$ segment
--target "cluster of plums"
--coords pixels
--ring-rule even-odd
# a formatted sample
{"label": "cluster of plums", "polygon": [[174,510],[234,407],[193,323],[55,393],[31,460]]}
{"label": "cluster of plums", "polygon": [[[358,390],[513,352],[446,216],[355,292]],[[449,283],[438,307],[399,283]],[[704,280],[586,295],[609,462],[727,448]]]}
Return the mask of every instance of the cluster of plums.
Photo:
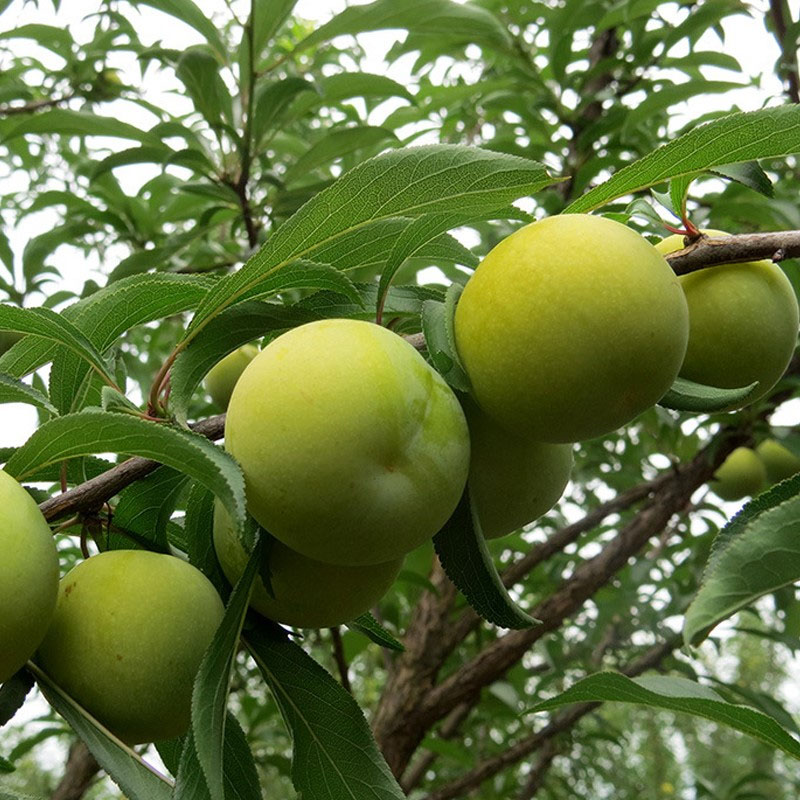
{"label": "cluster of plums", "polygon": [[786,479],[800,472],[800,458],[774,439],[767,439],[759,444],[755,449],[744,447],[735,448],[714,474],[714,479],[709,486],[722,500],[733,501],[758,494],[769,486]]}
{"label": "cluster of plums", "polygon": [[[680,237],[671,237],[655,247],[626,226],[601,217],[567,214],[525,226],[490,251],[464,289],[455,315],[455,344],[473,387],[472,397],[460,399],[407,341],[385,328],[363,321],[332,319],[302,325],[276,338],[262,351],[247,345],[224,359],[207,375],[206,386],[216,402],[227,409],[225,446],[244,471],[249,513],[272,539],[250,605],[267,618],[296,627],[327,627],[354,619],[375,604],[393,582],[407,553],[431,539],[451,515],[467,486],[483,534],[494,539],[516,530],[550,510],[566,488],[572,464],[572,442],[613,432],[661,399],[679,374],[701,383],[728,388],[759,382],[751,400],[768,392],[784,373],[797,341],[798,307],[788,279],[770,262],[719,266],[677,279],[662,255],[683,246]],[[50,530],[32,500],[14,480],[0,472],[3,519],[0,576],[0,681],[7,679],[34,654],[39,666],[118,736],[130,743],[175,737],[188,726],[192,679],[224,611],[216,591],[200,572],[176,557],[139,551],[109,551],[82,562],[63,578],[57,593],[58,564]],[[248,557],[226,512],[218,503],[214,515],[214,544],[223,571],[233,583],[243,572]]]}

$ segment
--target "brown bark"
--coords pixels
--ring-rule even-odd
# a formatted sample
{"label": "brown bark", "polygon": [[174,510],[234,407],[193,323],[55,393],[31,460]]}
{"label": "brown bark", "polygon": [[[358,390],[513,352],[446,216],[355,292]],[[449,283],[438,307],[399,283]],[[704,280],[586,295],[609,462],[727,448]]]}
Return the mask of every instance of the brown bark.
{"label": "brown bark", "polygon": [[85,744],[81,740],[77,740],[71,745],[65,769],[65,773],[51,797],[51,800],[80,800],[91,785],[95,777],[100,770],[100,766]]}

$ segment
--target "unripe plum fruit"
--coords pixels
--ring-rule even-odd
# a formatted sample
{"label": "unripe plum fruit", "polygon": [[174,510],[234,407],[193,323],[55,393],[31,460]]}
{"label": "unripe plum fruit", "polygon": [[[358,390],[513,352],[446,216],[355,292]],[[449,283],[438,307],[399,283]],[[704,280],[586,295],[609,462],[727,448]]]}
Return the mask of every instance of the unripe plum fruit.
{"label": "unripe plum fruit", "polygon": [[20,484],[4,471],[0,470],[0,684],[9,679],[33,654],[45,635],[55,609],[58,592],[59,570],[57,552],[52,532],[35,502]]}
{"label": "unripe plum fruit", "polygon": [[471,457],[468,483],[472,500],[485,538],[497,538],[515,531],[549,511],[561,496],[568,482],[573,462],[572,445],[537,442],[512,435],[471,404],[466,408],[471,440]]}
{"label": "unripe plum fruit", "polygon": [[169,739],[182,735],[189,727],[192,687],[200,662],[222,619],[225,608],[212,584],[199,570],[174,556],[137,550],[106,551],[78,564],[61,581],[57,608],[50,628],[38,652],[38,663],[53,680],[119,738],[130,744]]}
{"label": "unripe plum fruit", "polygon": [[[679,277],[689,307],[690,333],[686,356],[680,371],[682,377],[699,383],[722,388],[742,387],[757,381],[758,385],[752,395],[727,410],[742,407],[765,395],[777,382],[786,370],[797,343],[798,325],[798,304],[790,282],[778,265],[766,260],[752,262],[727,264],[702,269]],[[668,254],[684,247],[684,238],[678,234],[665,239],[656,246],[660,253]],[[724,232],[711,230],[703,232],[712,237],[727,236]]]}
{"label": "unripe plum fruit", "polygon": [[659,400],[671,386],[683,361],[688,333],[688,311],[676,276],[656,249],[632,229],[606,218],[579,214],[553,216],[525,226],[499,243],[482,261],[464,289],[454,317],[457,348],[473,386],[474,396],[483,410],[513,434],[548,442],[573,442],[606,434],[625,424]]}
{"label": "unripe plum fruit", "polygon": [[745,447],[740,447],[733,450],[714,474],[714,479],[710,484],[711,489],[723,500],[732,501],[738,500],[746,496],[752,496],[758,494],[766,485],[766,471],[763,463],[753,449]]}
{"label": "unripe plum fruit", "polygon": [[213,367],[207,374],[204,380],[204,385],[216,406],[224,411],[227,407],[235,385],[247,365],[258,355],[259,351],[255,345],[249,344],[241,347],[226,356]]}
{"label": "unripe plum fruit", "polygon": [[777,483],[800,472],[800,459],[783,445],[773,439],[767,439],[760,443],[755,450],[765,467],[767,480],[771,484]]}
{"label": "unripe plum fruit", "polygon": [[[334,626],[353,620],[374,606],[393,583],[403,563],[402,557],[386,563],[362,566],[348,566],[329,564],[305,557],[273,539],[263,552],[270,578],[270,593],[260,577],[256,578],[249,604],[264,617],[290,626],[317,628]],[[216,553],[223,571],[230,582],[235,585],[247,565],[248,556],[225,509],[217,502],[215,506],[214,525],[214,544]]]}
{"label": "unripe plum fruit", "polygon": [[273,340],[245,369],[231,396],[226,423],[226,447],[244,469],[249,510],[262,527],[293,550],[322,562],[352,566],[384,563],[400,557],[434,535],[453,512],[465,486],[469,463],[469,436],[463,412],[452,390],[409,343],[385,328],[365,321],[336,319],[313,322],[297,327]]}

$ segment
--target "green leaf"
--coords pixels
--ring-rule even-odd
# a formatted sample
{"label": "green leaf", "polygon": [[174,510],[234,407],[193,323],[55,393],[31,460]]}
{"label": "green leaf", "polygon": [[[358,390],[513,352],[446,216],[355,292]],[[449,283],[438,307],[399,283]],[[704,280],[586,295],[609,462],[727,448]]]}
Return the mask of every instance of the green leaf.
{"label": "green leaf", "polygon": [[192,694],[192,735],[199,763],[206,778],[211,800],[225,800],[223,782],[223,747],[227,701],[231,676],[238,643],[248,606],[253,584],[261,564],[263,549],[263,539],[258,535],[244,571],[235,586],[228,602],[224,617],[199,667]]}
{"label": "green leaf", "polygon": [[668,392],[661,399],[657,404],[667,408],[698,413],[708,413],[725,410],[744,401],[758,387],[758,381],[741,388],[725,389],[703,385],[683,378],[677,378]]}
{"label": "green leaf", "polygon": [[74,41],[68,29],[64,27],[59,27],[42,24],[26,24],[8,31],[0,32],[0,39],[21,38],[28,38],[33,40],[39,45],[50,50],[63,58],[67,61],[71,61],[72,49]]}
{"label": "green leaf", "polygon": [[27,670],[20,670],[0,686],[0,728],[9,722],[23,705],[34,683],[32,676]]}
{"label": "green leaf", "polygon": [[356,126],[348,128],[335,129],[327,133],[307,150],[298,160],[287,169],[283,176],[283,180],[287,185],[310,172],[337,159],[366,147],[371,147],[391,140],[397,141],[395,134],[387,128],[368,126]]}
{"label": "green leaf", "polygon": [[8,305],[0,305],[0,330],[9,330],[21,333],[30,333],[63,345],[85,361],[110,383],[113,384],[113,378],[109,375],[103,358],[84,334],[64,316],[45,308],[20,308]]}
{"label": "green leaf", "polygon": [[422,309],[422,328],[425,336],[425,340],[431,362],[436,369],[454,389],[464,392],[469,392],[471,387],[469,380],[465,372],[458,362],[454,349],[448,336],[448,310],[444,303],[433,301],[424,301]]}
{"label": "green leaf", "polygon": [[195,107],[212,127],[219,126],[223,120],[232,125],[233,120],[232,101],[230,94],[219,73],[219,63],[216,58],[199,48],[191,48],[184,53],[176,66],[176,75],[184,85]]}
{"label": "green leaf", "polygon": [[335,102],[356,97],[362,97],[366,99],[385,99],[391,97],[401,97],[413,102],[414,97],[405,86],[383,75],[360,72],[345,72],[321,78],[319,82],[321,90],[322,99],[328,102]]}
{"label": "green leaf", "polygon": [[296,51],[304,50],[341,35],[352,35],[368,31],[391,29],[405,29],[412,33],[490,46],[495,49],[508,50],[512,47],[512,40],[507,30],[493,14],[476,5],[455,3],[448,0],[407,0],[401,4],[393,0],[378,0],[369,4],[347,7],[329,22],[319,27],[297,45]]}
{"label": "green leaf", "polygon": [[257,147],[267,132],[272,129],[282,117],[289,106],[299,93],[308,91],[316,93],[317,89],[311,82],[299,77],[290,76],[268,84],[261,89],[256,97],[253,127],[253,141]]}
{"label": "green leaf", "polygon": [[52,134],[86,136],[106,136],[140,141],[145,144],[156,146],[160,145],[160,138],[147,131],[143,131],[136,127],[115,118],[101,116],[83,111],[74,111],[56,108],[33,115],[25,116],[22,120],[7,131],[0,141],[4,144],[17,137],[28,134]]}
{"label": "green leaf", "polygon": [[[147,548],[166,553],[170,552],[166,534],[167,526],[179,496],[188,480],[185,474],[169,467],[160,467],[152,473],[130,485],[120,493],[118,502],[114,510],[113,520],[114,526],[137,535],[137,540],[147,544]],[[111,533],[109,537],[109,550],[118,546],[127,550],[132,546],[129,538]]]}
{"label": "green leaf", "polygon": [[220,280],[197,311],[185,339],[190,339],[209,320],[269,279],[271,275],[299,258],[310,258],[318,248],[371,223],[400,216],[415,216],[457,208],[477,215],[534,192],[554,182],[542,165],[519,157],[456,145],[434,145],[390,151],[366,161],[348,172],[328,188],[318,194],[272,234],[265,245],[236,272]]}
{"label": "green leaf", "polygon": [[[244,732],[235,717],[229,711],[225,718],[225,733],[223,747],[223,769],[222,773],[225,800],[262,800],[258,774],[250,747]],[[197,754],[191,729],[185,737],[178,767],[175,791],[172,800],[206,800],[211,798]]]}
{"label": "green leaf", "polygon": [[59,414],[45,395],[29,385],[16,378],[0,372],[0,404],[7,403],[27,403],[43,409],[54,415]]}
{"label": "green leaf", "polygon": [[781,727],[772,717],[748,707],[727,703],[713,690],[684,678],[658,675],[632,679],[620,674],[609,672],[602,672],[583,679],[556,697],[537,704],[530,710],[534,712],[549,710],[577,702],[604,702],[615,701],[638,704],[677,712],[681,712],[704,718],[737,730],[788,754],[800,760],[800,743]]}
{"label": "green leaf", "polygon": [[774,188],[771,180],[756,161],[742,163],[722,165],[709,171],[713,174],[718,175],[735,181],[754,190],[767,197],[774,197]]}
{"label": "green leaf", "polygon": [[698,644],[719,623],[763,595],[800,580],[800,544],[797,533],[800,522],[800,475],[796,475],[776,485],[747,504],[717,536],[699,589],[686,613],[684,623],[684,639],[687,644]]}
{"label": "green leaf", "polygon": [[297,0],[272,0],[268,3],[260,2],[252,3],[254,55],[258,57],[269,39],[275,34],[291,12]]}
{"label": "green leaf", "polygon": [[141,4],[150,6],[158,10],[168,14],[185,23],[200,33],[212,47],[223,62],[227,62],[227,49],[218,32],[218,28],[212,20],[208,19],[192,0],[136,0]]}
{"label": "green leaf", "polygon": [[221,597],[226,601],[230,591],[230,587],[219,565],[213,545],[213,525],[214,497],[212,493],[199,483],[193,483],[186,502],[186,511],[184,523],[184,533],[187,544],[187,553],[190,563],[199,569],[211,580]]}
{"label": "green leaf", "polygon": [[519,629],[528,628],[540,622],[524,612],[513,602],[499,576],[489,553],[476,516],[471,506],[468,490],[465,492],[458,506],[444,527],[433,537],[434,546],[443,569],[471,606],[481,617],[501,628]]}
{"label": "green leaf", "polygon": [[355,800],[366,797],[382,800],[403,800],[404,795],[375,743],[363,713],[351,695],[278,627],[261,623],[245,632],[245,643],[270,689],[292,736],[294,747],[292,778],[295,787],[305,800]]}
{"label": "green leaf", "polygon": [[148,764],[131,748],[120,741],[59,687],[37,665],[29,663],[29,668],[34,674],[48,702],[69,724],[85,743],[100,765],[131,800],[170,800],[172,782]]}
{"label": "green leaf", "polygon": [[587,212],[618,198],[680,176],[729,164],[751,161],[755,159],[785,156],[800,152],[800,107],[792,105],[749,112],[732,114],[698,127],[652,152],[616,173],[607,181],[594,188],[575,201],[565,210],[569,213]]}
{"label": "green leaf", "polygon": [[120,453],[153,459],[193,477],[210,490],[222,501],[231,516],[240,526],[244,525],[245,515],[244,479],[236,462],[225,452],[201,436],[163,423],[156,423],[119,414],[113,414],[97,411],[86,411],[57,418],[42,425],[8,461],[5,470],[20,481],[41,467],[78,456],[104,452]]}
{"label": "green leaf", "polygon": [[630,131],[635,131],[650,118],[658,118],[659,114],[674,105],[700,95],[709,95],[744,88],[744,84],[721,81],[699,80],[694,79],[681,84],[668,83],[657,90],[651,92],[634,108],[627,112],[622,130],[623,135],[630,135]]}
{"label": "green leaf", "polygon": [[404,645],[400,642],[380,624],[370,612],[366,612],[357,618],[347,623],[347,627],[362,634],[368,638],[374,643],[382,647],[399,652],[405,651]]}

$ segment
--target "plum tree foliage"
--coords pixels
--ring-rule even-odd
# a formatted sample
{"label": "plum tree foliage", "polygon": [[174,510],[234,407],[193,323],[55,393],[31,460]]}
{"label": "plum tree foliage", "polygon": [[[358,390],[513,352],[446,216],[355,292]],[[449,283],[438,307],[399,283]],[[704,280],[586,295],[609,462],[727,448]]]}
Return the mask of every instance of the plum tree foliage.
{"label": "plum tree foliage", "polygon": [[[758,85],[783,87],[782,97],[757,90],[728,23],[744,10],[739,0],[692,3],[553,0],[372,0],[313,21],[293,2],[202,3],[197,0],[113,0],[84,4],[0,1],[0,666],[0,796],[92,797],[143,800],[285,797],[324,800],[574,797],[798,797],[791,652],[797,647],[800,437],[797,432],[800,97],[796,9],[781,1],[747,8],[753,42],[771,37],[779,51]],[[732,104],[743,85],[752,86],[752,113]],[[754,498],[730,521],[724,501]],[[715,626],[739,612],[739,623],[717,639]],[[530,715],[546,697],[551,716]],[[70,749],[66,765],[43,762]],[[377,31],[401,32],[377,46]]]}

